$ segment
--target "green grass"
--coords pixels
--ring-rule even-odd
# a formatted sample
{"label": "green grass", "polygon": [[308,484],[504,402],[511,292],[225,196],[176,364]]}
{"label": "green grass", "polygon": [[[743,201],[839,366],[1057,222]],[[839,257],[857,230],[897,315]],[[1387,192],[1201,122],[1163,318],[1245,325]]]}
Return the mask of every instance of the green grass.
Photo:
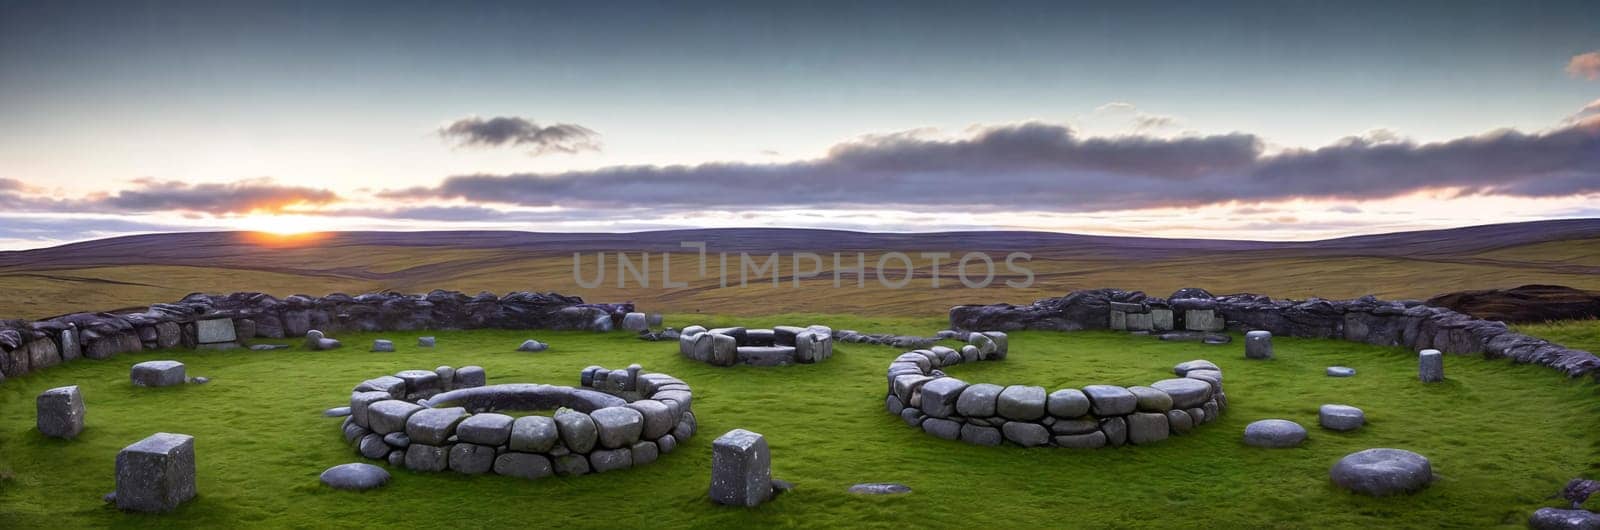
{"label": "green grass", "polygon": [[[1446,384],[1420,385],[1411,352],[1335,341],[1278,338],[1275,362],[1246,362],[1238,342],[1225,346],[1173,343],[1109,332],[1014,333],[1008,361],[955,367],[949,372],[971,382],[1040,384],[1053,388],[1099,383],[1144,384],[1166,377],[1175,362],[1206,357],[1224,368],[1231,407],[1220,421],[1158,445],[1089,451],[979,447],[929,437],[883,411],[884,369],[899,350],[844,343],[827,363],[777,368],[719,368],[679,358],[672,342],[648,343],[623,334],[477,331],[341,335],[348,347],[332,352],[151,352],[76,363],[0,384],[0,528],[149,527],[516,527],[587,528],[796,526],[801,527],[1193,527],[1294,528],[1519,526],[1570,478],[1587,473],[1600,454],[1596,386],[1546,369],[1464,356],[1448,357]],[[691,383],[701,432],[653,464],[622,472],[538,480],[397,471],[389,487],[365,493],[336,492],[317,483],[325,467],[364,460],[339,437],[339,420],[320,416],[322,409],[345,404],[350,388],[363,379],[404,369],[476,364],[486,368],[491,383],[533,382],[575,385],[579,370],[592,363],[618,368],[636,362]],[[158,430],[196,435],[200,496],[173,514],[123,514],[100,502],[113,487],[113,462],[118,449]],[[772,446],[774,475],[796,483],[798,489],[756,509],[717,507],[707,500],[711,440],[734,427],[763,432]],[[1440,479],[1415,496],[1375,499],[1344,493],[1328,483],[1327,469],[1344,454],[1371,447],[1403,447],[1430,456]],[[80,384],[88,405],[88,428],[77,441],[45,440],[33,428],[35,395],[49,387]],[[943,325],[940,319],[881,319],[793,315],[739,319],[694,317],[693,323],[762,325],[818,322],[857,330],[930,333]],[[178,358],[212,383],[163,389],[134,388],[127,380],[127,368],[138,361]],[[1301,449],[1267,450],[1243,446],[1240,433],[1251,420],[1276,417],[1299,421],[1313,433]],[[1364,407],[1371,425],[1342,435],[1316,428],[1316,408],[1327,402]],[[903,482],[916,490],[907,497],[858,497],[844,492],[852,483]],[[553,349],[536,355],[511,351],[528,336],[548,341]],[[393,338],[401,353],[367,353],[364,347],[375,337]],[[1323,368],[1339,363],[1360,370],[1354,379],[1325,378]],[[440,347],[424,352],[410,346],[420,334],[438,335]],[[1577,325],[1592,334],[1599,323]]]}

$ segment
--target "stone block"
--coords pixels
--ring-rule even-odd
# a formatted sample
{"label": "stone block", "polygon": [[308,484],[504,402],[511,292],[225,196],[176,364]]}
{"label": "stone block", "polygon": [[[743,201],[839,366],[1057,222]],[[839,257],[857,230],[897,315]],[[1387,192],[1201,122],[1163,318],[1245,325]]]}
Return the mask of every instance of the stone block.
{"label": "stone block", "polygon": [[116,504],[119,509],[142,512],[163,512],[172,510],[197,495],[195,475],[196,469],[193,437],[181,434],[156,433],[121,450],[116,459]]}
{"label": "stone block", "polygon": [[196,330],[197,342],[201,344],[207,344],[237,342],[238,338],[233,320],[226,318],[222,319],[196,320]]}
{"label": "stone block", "polygon": [[1245,355],[1247,359],[1260,360],[1268,360],[1273,359],[1273,352],[1272,337],[1271,332],[1260,330],[1246,332],[1245,345]]}
{"label": "stone block", "polygon": [[66,386],[48,390],[40,394],[36,400],[36,425],[41,434],[48,437],[72,439],[83,431],[85,419],[85,407],[79,388],[75,386]]}
{"label": "stone block", "polygon": [[130,379],[134,385],[144,387],[160,387],[180,385],[185,383],[187,379],[184,365],[180,362],[167,360],[151,361],[139,363],[133,366],[130,372]]}
{"label": "stone block", "polygon": [[1427,349],[1421,351],[1418,356],[1419,362],[1419,379],[1424,383],[1441,382],[1444,380],[1444,369],[1442,352],[1434,349]]}
{"label": "stone block", "polygon": [[772,495],[772,482],[770,470],[771,457],[767,443],[762,435],[743,429],[734,429],[713,441],[712,477],[709,495],[714,502],[725,505],[754,507],[768,501]]}

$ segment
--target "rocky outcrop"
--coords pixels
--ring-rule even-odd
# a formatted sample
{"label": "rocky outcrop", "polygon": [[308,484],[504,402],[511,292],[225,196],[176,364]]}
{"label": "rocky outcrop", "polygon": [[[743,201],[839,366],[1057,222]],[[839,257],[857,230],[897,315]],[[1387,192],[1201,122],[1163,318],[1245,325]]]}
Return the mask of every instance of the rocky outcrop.
{"label": "rocky outcrop", "polygon": [[1463,291],[1436,296],[1426,301],[1427,305],[1447,308],[1482,319],[1515,323],[1600,318],[1600,295],[1564,286],[1540,285],[1524,285],[1517,288],[1467,291]]}
{"label": "rocky outcrop", "polygon": [[138,313],[76,313],[40,321],[0,320],[0,381],[80,358],[105,359],[120,353],[179,346],[192,348],[208,344],[197,326],[201,321],[212,327],[219,320],[232,320],[234,339],[302,337],[311,329],[333,332],[481,328],[573,330],[611,330],[633,309],[633,304],[587,304],[581,298],[551,293],[513,292],[501,297],[487,292],[472,296],[459,292],[436,290],[420,296],[386,292],[357,295],[335,294],[317,298],[299,294],[280,299],[264,293],[192,294],[176,302],[154,304]]}
{"label": "rocky outcrop", "polygon": [[[1112,289],[1076,291],[1063,297],[1040,300],[1026,307],[1007,304],[953,307],[950,312],[950,325],[956,329],[1045,330],[1130,329],[1131,315],[1166,314],[1177,319],[1166,326],[1177,330],[1204,327],[1185,318],[1205,317],[1236,331],[1264,330],[1279,336],[1340,339],[1386,346],[1403,346],[1414,350],[1437,349],[1450,354],[1476,354],[1551,367],[1574,377],[1594,373],[1600,368],[1600,357],[1512,331],[1502,322],[1475,318],[1446,308],[1431,306],[1419,301],[1383,301],[1370,296],[1352,300],[1276,300],[1263,295],[1239,294],[1212,297],[1200,289],[1184,289],[1167,300],[1148,296],[1141,292]],[[1161,330],[1160,316],[1154,319],[1153,329]]]}

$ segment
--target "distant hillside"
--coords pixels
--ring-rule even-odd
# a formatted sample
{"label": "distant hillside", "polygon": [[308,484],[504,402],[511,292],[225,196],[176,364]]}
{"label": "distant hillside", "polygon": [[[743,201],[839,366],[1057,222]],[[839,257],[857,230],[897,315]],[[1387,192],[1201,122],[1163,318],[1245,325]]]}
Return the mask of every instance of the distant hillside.
{"label": "distant hillside", "polygon": [[[1215,292],[1251,291],[1290,297],[1350,297],[1365,294],[1422,299],[1442,293],[1543,283],[1600,291],[1600,219],[1575,219],[1360,236],[1310,242],[1273,242],[1097,236],[1041,232],[1000,231],[899,234],[800,229],[752,228],[659,231],[632,233],[545,233],[490,231],[328,233],[315,240],[280,239],[242,232],[182,233],[130,236],[0,254],[0,317],[36,317],[89,308],[115,308],[177,298],[194,291],[262,290],[277,295],[380,290],[421,291],[437,287],[471,291],[552,290],[600,301],[632,300],[653,309],[726,313],[825,312],[937,314],[956,303],[1025,302],[1079,288],[1114,286],[1164,294],[1182,286],[1203,286]],[[875,265],[879,252],[921,252],[987,252],[999,261],[1009,252],[1029,252],[1036,282],[1029,288],[966,289],[955,281],[954,258],[947,258],[938,271],[919,258],[911,285],[894,291],[877,284]],[[595,252],[651,252],[658,270],[661,252],[673,252],[672,273],[690,286],[663,290],[657,276],[651,288],[617,287],[613,273],[602,286],[586,290],[573,277],[572,254],[582,253],[591,278]],[[721,288],[713,267],[711,278],[683,276],[698,269],[693,250],[679,247],[683,241],[704,241],[712,252],[782,253],[783,283],[775,288],[769,280],[741,288]],[[797,290],[789,280],[793,252],[847,253],[843,267],[852,266],[855,252],[867,253],[867,288],[832,289],[832,262],[825,262],[820,278],[802,279]],[[894,281],[906,274],[892,262],[885,276]],[[995,283],[1014,278],[1001,266]],[[842,283],[854,285],[855,273],[841,273]],[[931,285],[935,271],[942,277],[939,289]]]}

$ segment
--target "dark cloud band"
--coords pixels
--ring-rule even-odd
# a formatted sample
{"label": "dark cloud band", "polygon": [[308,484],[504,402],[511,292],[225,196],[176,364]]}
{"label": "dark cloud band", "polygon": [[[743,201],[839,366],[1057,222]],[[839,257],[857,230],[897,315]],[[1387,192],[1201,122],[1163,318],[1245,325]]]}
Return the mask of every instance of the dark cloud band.
{"label": "dark cloud band", "polygon": [[495,117],[487,119],[471,117],[456,121],[439,129],[440,137],[464,147],[496,147],[511,146],[532,148],[531,154],[565,153],[570,154],[586,151],[596,151],[600,150],[599,133],[579,125],[562,123],[546,126],[541,126],[528,119],[517,117]]}

